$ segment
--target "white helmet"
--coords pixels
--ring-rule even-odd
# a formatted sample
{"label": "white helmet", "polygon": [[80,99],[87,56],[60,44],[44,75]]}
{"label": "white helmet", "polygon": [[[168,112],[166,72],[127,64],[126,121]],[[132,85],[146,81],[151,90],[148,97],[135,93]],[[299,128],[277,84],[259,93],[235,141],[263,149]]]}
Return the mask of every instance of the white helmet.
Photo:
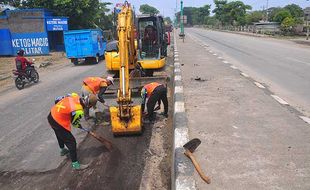
{"label": "white helmet", "polygon": [[114,84],[114,80],[112,76],[108,76],[106,79],[110,81],[113,86]]}

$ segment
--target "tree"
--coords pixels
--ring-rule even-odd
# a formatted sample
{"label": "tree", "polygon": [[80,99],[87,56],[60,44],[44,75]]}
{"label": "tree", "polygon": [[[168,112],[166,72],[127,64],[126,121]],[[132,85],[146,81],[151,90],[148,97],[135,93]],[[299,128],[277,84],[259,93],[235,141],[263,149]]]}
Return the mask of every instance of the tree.
{"label": "tree", "polygon": [[242,1],[233,1],[224,6],[224,9],[229,12],[231,22],[232,20],[231,25],[233,21],[235,21],[237,25],[245,25],[245,18],[246,12],[247,10],[251,10],[253,8],[249,5],[245,5]]}
{"label": "tree", "polygon": [[210,9],[211,5],[204,5],[203,7],[195,8],[193,10],[193,14],[192,12],[193,18],[193,24],[195,25],[199,25],[204,24],[204,21],[205,17],[206,17],[210,15]]}
{"label": "tree", "polygon": [[222,24],[222,25],[227,22],[228,22],[228,13],[225,12],[224,8],[227,4],[227,0],[214,0],[215,8],[212,12],[215,13],[215,18],[219,20]]}
{"label": "tree", "polygon": [[143,14],[157,14],[159,13],[159,9],[158,11],[155,7],[153,7],[147,4],[144,4],[140,6],[139,11]]}
{"label": "tree", "polygon": [[256,23],[254,22],[258,22],[263,19],[264,15],[265,14],[261,11],[253,11],[253,12],[246,14],[246,23],[250,25],[251,24]]}
{"label": "tree", "polygon": [[253,8],[249,5],[245,5],[242,1],[234,1],[227,3],[227,0],[214,0],[215,6],[216,7],[213,11],[214,14],[215,12],[215,17],[219,20],[220,20],[222,24],[226,24],[233,25],[235,24],[240,25],[245,25],[246,23],[246,18],[245,20],[246,12],[247,10],[251,10]]}
{"label": "tree", "polygon": [[296,26],[296,22],[294,18],[290,17],[287,17],[282,21],[281,26],[281,30],[287,33],[292,32],[293,27]]}
{"label": "tree", "polygon": [[279,7],[272,7],[268,9],[267,8],[268,15],[268,19],[269,21],[273,21],[276,22],[275,19],[275,15],[283,9]]}
{"label": "tree", "polygon": [[278,12],[274,17],[273,20],[277,22],[282,23],[283,20],[288,17],[292,18],[292,16],[289,11],[285,9],[282,9],[279,11]]}
{"label": "tree", "polygon": [[304,14],[303,9],[299,6],[295,4],[291,4],[286,6],[285,5],[284,9],[288,10],[293,18],[299,18],[304,16]]}
{"label": "tree", "polygon": [[70,29],[93,28],[102,25],[106,25],[102,23],[101,17],[105,18],[106,15],[102,13],[107,12],[106,6],[109,4],[104,3],[100,3],[99,0],[28,0],[23,2],[23,8],[45,8],[52,11],[56,16],[65,16],[69,17],[69,25]]}

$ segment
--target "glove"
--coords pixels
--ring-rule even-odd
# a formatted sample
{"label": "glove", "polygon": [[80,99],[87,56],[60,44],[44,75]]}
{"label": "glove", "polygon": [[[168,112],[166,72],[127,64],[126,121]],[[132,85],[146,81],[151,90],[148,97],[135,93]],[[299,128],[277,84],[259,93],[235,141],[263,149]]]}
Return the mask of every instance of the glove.
{"label": "glove", "polygon": [[105,103],[105,100],[103,99],[98,98],[97,100],[103,104]]}

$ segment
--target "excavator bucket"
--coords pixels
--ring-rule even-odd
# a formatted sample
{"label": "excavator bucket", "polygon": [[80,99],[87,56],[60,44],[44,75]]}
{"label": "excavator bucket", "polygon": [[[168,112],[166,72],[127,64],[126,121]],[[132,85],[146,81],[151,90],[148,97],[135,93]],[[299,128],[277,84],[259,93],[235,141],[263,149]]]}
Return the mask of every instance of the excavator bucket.
{"label": "excavator bucket", "polygon": [[135,134],[141,134],[142,132],[142,121],[141,106],[139,105],[135,106],[132,106],[131,109],[131,113],[132,115],[129,121],[122,121],[119,116],[119,108],[117,107],[110,107],[111,121],[112,127],[112,131],[114,135],[118,135]]}

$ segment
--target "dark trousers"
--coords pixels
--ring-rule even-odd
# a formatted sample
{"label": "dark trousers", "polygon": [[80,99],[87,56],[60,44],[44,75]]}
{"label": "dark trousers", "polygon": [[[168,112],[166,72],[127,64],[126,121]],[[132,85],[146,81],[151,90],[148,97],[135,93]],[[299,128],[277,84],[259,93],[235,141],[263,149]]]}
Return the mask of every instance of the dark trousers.
{"label": "dark trousers", "polygon": [[151,121],[155,119],[154,116],[154,110],[156,103],[162,101],[164,105],[164,113],[167,114],[168,112],[168,105],[167,92],[167,88],[163,85],[159,85],[161,86],[156,87],[149,98],[147,102],[147,108],[149,120]]}
{"label": "dark trousers", "polygon": [[72,162],[76,162],[77,161],[76,142],[75,138],[74,137],[70,131],[68,131],[65,129],[55,121],[50,113],[48,116],[48,121],[55,133],[60,148],[64,148],[64,144],[69,149],[70,155]]}

